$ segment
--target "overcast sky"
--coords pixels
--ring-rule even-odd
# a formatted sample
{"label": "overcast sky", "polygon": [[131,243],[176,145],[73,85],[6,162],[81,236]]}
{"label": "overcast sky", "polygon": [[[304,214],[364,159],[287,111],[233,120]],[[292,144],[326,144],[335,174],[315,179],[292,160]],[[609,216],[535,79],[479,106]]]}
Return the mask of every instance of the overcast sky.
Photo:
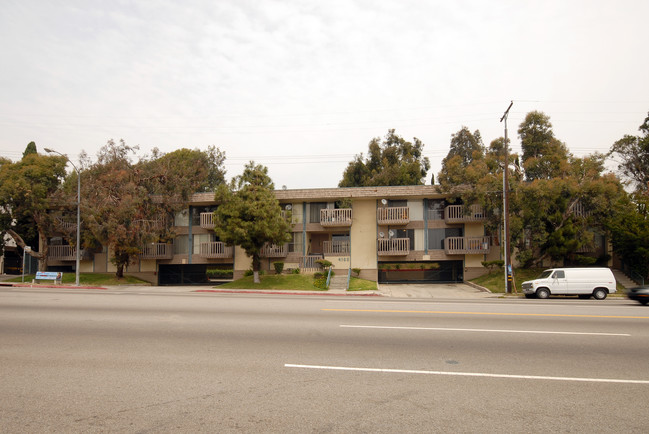
{"label": "overcast sky", "polygon": [[166,153],[183,147],[204,149],[213,144],[226,153],[227,178],[240,174],[249,159],[268,166],[277,188],[336,187],[348,162],[366,149],[369,141],[393,128],[405,139],[420,138],[432,165],[436,178],[453,134],[463,126],[480,130],[486,145],[505,133],[499,120],[512,99],[514,103],[507,125],[514,150],[520,150],[516,129],[528,111],[541,110],[551,117],[555,134],[576,155],[608,151],[612,143],[626,134],[636,135],[649,109],[649,59],[647,55],[649,0],[476,1],[338,0],[317,1],[187,0],[125,1],[3,0],[0,15],[0,155],[17,161],[29,141],[35,141],[40,152],[46,146],[67,154],[75,163],[82,149],[92,158],[109,139],[123,139],[146,155],[155,147]]}

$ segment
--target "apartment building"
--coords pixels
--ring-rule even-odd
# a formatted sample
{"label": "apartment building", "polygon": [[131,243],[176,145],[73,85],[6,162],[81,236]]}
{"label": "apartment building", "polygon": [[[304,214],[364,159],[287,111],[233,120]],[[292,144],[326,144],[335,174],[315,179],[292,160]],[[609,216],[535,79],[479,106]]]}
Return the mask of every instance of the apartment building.
{"label": "apartment building", "polygon": [[[483,212],[480,207],[451,203],[433,186],[390,186],[374,187],[277,190],[276,195],[284,212],[292,218],[292,238],[288,244],[266,246],[262,253],[262,269],[271,273],[273,262],[282,261],[288,270],[299,268],[303,272],[318,271],[317,259],[330,260],[335,271],[347,273],[351,269],[360,269],[360,277],[384,283],[425,282],[459,282],[470,279],[485,272],[481,262],[500,258],[500,247],[494,245],[494,238],[485,232]],[[214,237],[212,214],[215,208],[213,193],[194,194],[188,207],[176,215],[172,223],[176,236],[172,243],[145,245],[137,263],[130,265],[127,271],[162,285],[209,283],[207,270],[221,270],[219,277],[240,278],[251,266],[251,260],[241,248],[227,246]],[[82,256],[81,272],[113,272],[114,268],[109,259],[111,253],[105,250]],[[58,247],[50,246],[49,268],[59,270],[71,269],[75,256],[73,247],[60,242]]]}

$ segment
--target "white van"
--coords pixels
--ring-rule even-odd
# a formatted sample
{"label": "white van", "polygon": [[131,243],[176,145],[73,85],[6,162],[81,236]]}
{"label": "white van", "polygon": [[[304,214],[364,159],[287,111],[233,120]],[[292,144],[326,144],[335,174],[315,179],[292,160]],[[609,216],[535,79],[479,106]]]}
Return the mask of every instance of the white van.
{"label": "white van", "polygon": [[611,270],[607,268],[555,268],[543,271],[541,275],[536,279],[529,281],[523,282],[522,287],[524,293],[527,298],[535,297],[543,299],[547,298],[551,295],[577,295],[581,298],[589,298],[592,296],[599,300],[605,299],[609,293],[616,293],[616,280]]}

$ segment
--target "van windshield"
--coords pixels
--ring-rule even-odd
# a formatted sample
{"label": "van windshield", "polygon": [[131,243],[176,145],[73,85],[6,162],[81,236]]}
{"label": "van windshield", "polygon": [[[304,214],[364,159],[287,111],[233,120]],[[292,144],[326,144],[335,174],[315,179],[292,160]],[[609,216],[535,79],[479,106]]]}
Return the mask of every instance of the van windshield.
{"label": "van windshield", "polygon": [[542,272],[538,278],[538,279],[542,279],[550,277],[550,274],[551,276],[553,270],[546,270]]}

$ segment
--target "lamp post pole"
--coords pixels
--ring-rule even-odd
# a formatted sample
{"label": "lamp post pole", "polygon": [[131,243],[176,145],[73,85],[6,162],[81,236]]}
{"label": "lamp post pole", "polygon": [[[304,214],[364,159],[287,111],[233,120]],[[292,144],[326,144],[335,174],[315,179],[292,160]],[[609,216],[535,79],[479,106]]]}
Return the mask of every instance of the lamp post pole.
{"label": "lamp post pole", "polygon": [[66,155],[59,152],[51,149],[45,148],[45,151],[49,153],[55,153],[60,155],[66,158],[68,162],[72,165],[77,174],[78,185],[77,186],[77,214],[76,237],[76,256],[75,279],[75,285],[80,286],[80,222],[80,173],[76,166],[72,162]]}
{"label": "lamp post pole", "polygon": [[504,234],[504,248],[505,282],[505,293],[512,293],[512,283],[513,277],[510,253],[511,253],[509,226],[509,184],[508,179],[509,165],[508,142],[507,119],[510,110],[513,104],[512,100],[500,121],[500,122],[504,122],[504,159],[503,182],[503,212]]}

